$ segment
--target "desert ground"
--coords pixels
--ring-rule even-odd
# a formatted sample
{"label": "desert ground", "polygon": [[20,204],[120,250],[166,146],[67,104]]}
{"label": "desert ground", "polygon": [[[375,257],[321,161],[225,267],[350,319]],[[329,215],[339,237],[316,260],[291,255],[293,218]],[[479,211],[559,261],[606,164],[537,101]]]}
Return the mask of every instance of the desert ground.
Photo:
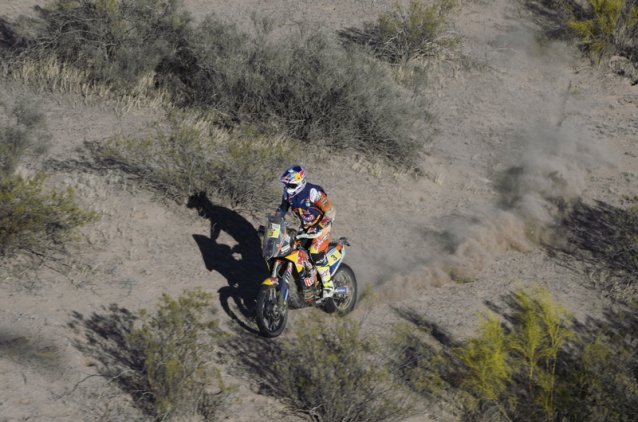
{"label": "desert ground", "polygon": [[[444,60],[432,68],[428,91],[430,123],[424,130],[425,153],[420,159],[421,172],[398,172],[346,156],[305,163],[309,180],[324,186],[338,211],[333,233],[351,239],[347,259],[366,295],[350,318],[362,320],[364,329],[383,336],[402,318],[397,308],[412,309],[458,339],[473,334],[480,314],[517,287],[539,282],[583,324],[589,318],[600,319],[614,300],[595,289],[582,266],[550,253],[543,245],[558,216],[556,198],[598,200],[619,206],[622,195],[638,196],[638,87],[604,66],[593,66],[574,46],[560,40],[539,42],[537,17],[514,0],[462,0],[453,28],[463,39],[463,59]],[[148,131],[157,122],[158,112],[138,107],[122,114],[107,103],[87,102],[76,96],[34,91],[14,83],[0,82],[0,100],[9,104],[20,96],[34,96],[45,112],[52,139],[47,156],[19,168],[25,175],[46,168],[52,187],[74,187],[81,205],[101,213],[100,221],[81,228],[77,253],[58,262],[41,264],[16,273],[10,265],[0,271],[0,421],[126,421],[147,419],[128,394],[98,372],[100,365],[108,365],[107,351],[119,347],[114,340],[100,336],[100,319],[125,317],[127,313],[154,306],[162,293],[177,295],[186,288],[200,287],[215,295],[219,324],[229,335],[258,337],[255,323],[232,298],[235,290],[256,288],[260,280],[245,281],[258,272],[259,248],[245,228],[259,225],[263,217],[221,207],[206,219],[185,205],[162,201],[118,172],[96,172],[80,165],[82,143]],[[338,29],[371,19],[392,6],[392,1],[341,1],[237,0],[232,2],[189,0],[184,2],[196,18],[214,12],[230,20],[243,21],[252,11],[274,16],[290,25],[313,24]],[[223,379],[238,388],[218,418],[231,421],[295,420],[276,399],[259,393],[258,384],[226,357],[220,364]],[[2,0],[0,15],[9,18],[32,13],[39,1]],[[453,415],[426,411],[411,420],[455,420]],[[290,325],[313,314],[311,309],[291,312]],[[264,214],[278,204],[264,204]],[[273,189],[278,189],[277,174],[273,174]]]}

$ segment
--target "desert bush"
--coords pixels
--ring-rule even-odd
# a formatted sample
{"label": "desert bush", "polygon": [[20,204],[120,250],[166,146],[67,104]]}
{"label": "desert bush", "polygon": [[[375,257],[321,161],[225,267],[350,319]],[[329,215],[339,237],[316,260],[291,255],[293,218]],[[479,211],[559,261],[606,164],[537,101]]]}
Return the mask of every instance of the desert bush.
{"label": "desert bush", "polygon": [[323,323],[313,317],[303,321],[295,330],[296,338],[282,346],[282,354],[276,365],[279,394],[295,409],[318,420],[331,421],[384,421],[399,420],[405,417],[410,408],[405,398],[391,381],[388,369],[377,359],[370,360],[371,353],[375,348],[373,340],[365,337],[360,333],[360,326],[357,322],[343,319],[337,320],[333,324]]}
{"label": "desert bush", "polygon": [[576,35],[585,49],[595,58],[599,60],[603,57],[615,53],[620,53],[627,56],[633,60],[638,60],[638,22],[638,7],[633,0],[588,0],[591,8],[586,19],[576,19],[569,21],[567,25]]}
{"label": "desert bush", "polygon": [[210,314],[212,296],[204,291],[198,289],[184,291],[176,300],[163,293],[156,312],[152,315],[143,309],[138,313],[142,325],[134,329],[127,340],[135,350],[140,350],[144,357],[144,369],[147,391],[145,395],[151,397],[155,415],[159,420],[178,419],[200,414],[204,411],[206,417],[212,417],[215,409],[215,396],[208,391],[213,380],[217,379],[219,391],[216,398],[220,400],[227,390],[221,382],[218,373],[208,365],[216,340],[222,335]]}
{"label": "desert bush", "polygon": [[38,108],[33,105],[31,101],[24,99],[20,99],[10,111],[7,124],[0,128],[0,175],[12,175],[20,159],[25,155],[36,156],[45,152],[47,148],[50,137],[47,131],[45,117]]}
{"label": "desert bush", "polygon": [[73,230],[77,227],[96,220],[97,216],[94,212],[86,211],[79,208],[75,201],[74,192],[71,188],[62,191],[48,190],[44,187],[45,175],[38,175],[34,177],[6,176],[0,176],[0,256],[8,256],[19,250],[43,255],[50,248],[58,248],[71,237]]}
{"label": "desert bush", "polygon": [[379,16],[376,22],[369,22],[364,24],[363,28],[349,28],[339,32],[340,37],[347,42],[365,46],[377,57],[391,63],[403,63],[418,57],[426,57],[436,55],[443,49],[447,49],[454,46],[460,42],[459,37],[450,34],[448,30],[450,17],[457,4],[456,0],[440,0],[428,5],[419,0],[411,0],[407,8],[402,7],[399,3],[395,4],[394,9]]}
{"label": "desert bush", "polygon": [[47,59],[53,56],[65,64],[86,72],[90,82],[104,82],[123,91],[138,85],[140,79],[153,74],[160,63],[172,55],[181,43],[189,26],[190,16],[183,11],[179,0],[55,0],[40,10],[39,29],[23,52],[26,56]]}
{"label": "desert bush", "polygon": [[41,154],[46,148],[49,137],[44,116],[32,103],[26,100],[19,100],[11,110],[6,123],[0,130],[0,257],[9,256],[18,251],[22,251],[40,255],[51,249],[59,249],[71,236],[75,228],[97,219],[97,215],[93,212],[81,210],[75,201],[74,191],[70,188],[62,191],[52,190],[45,187],[45,175],[41,174],[31,177],[15,176],[14,172],[19,161],[25,156],[33,156]]}
{"label": "desert bush", "polygon": [[291,162],[297,153],[293,145],[283,137],[269,138],[247,130],[226,131],[216,128],[206,116],[177,112],[170,115],[167,130],[158,130],[157,134],[142,139],[120,138],[101,144],[92,145],[94,152],[104,164],[121,168],[139,177],[157,190],[171,198],[180,201],[195,193],[205,192],[212,198],[237,206],[253,209],[275,198],[271,188],[272,174],[278,173],[284,164]]}
{"label": "desert bush", "polygon": [[395,81],[387,68],[361,53],[341,46],[334,38],[316,29],[296,32],[275,38],[261,31],[252,36],[242,33],[234,26],[209,16],[198,28],[189,42],[190,49],[181,51],[179,77],[182,84],[181,89],[190,104],[215,108],[227,114],[231,120],[247,121],[267,129],[273,127],[318,148],[325,147],[356,150],[367,154],[386,158],[396,163],[413,164],[420,145],[414,136],[413,127],[420,117],[412,100]]}

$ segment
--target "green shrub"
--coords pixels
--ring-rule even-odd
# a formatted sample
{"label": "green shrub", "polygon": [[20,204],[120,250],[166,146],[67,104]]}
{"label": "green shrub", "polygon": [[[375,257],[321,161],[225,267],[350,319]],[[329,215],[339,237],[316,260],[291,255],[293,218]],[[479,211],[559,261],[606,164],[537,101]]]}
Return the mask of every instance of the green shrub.
{"label": "green shrub", "polygon": [[28,100],[22,99],[17,102],[10,112],[8,117],[9,121],[4,127],[0,127],[0,175],[12,175],[20,159],[25,155],[37,156],[45,152],[47,148],[50,137],[46,129],[46,124],[44,115]]}
{"label": "green shrub", "polygon": [[465,368],[460,385],[461,389],[466,391],[476,398],[479,402],[469,401],[468,404],[471,412],[476,412],[476,406],[485,403],[495,406],[504,415],[511,413],[516,403],[508,387],[511,382],[514,370],[507,346],[508,339],[498,319],[492,317],[484,320],[481,326],[479,336],[469,339],[464,346],[456,350],[455,355]]}
{"label": "green shrub", "polygon": [[[221,336],[215,321],[210,318],[212,296],[201,290],[187,290],[176,299],[163,294],[156,313],[152,316],[144,310],[140,311],[141,327],[133,329],[128,340],[134,349],[140,350],[144,356],[144,371],[148,392],[154,405],[155,415],[159,420],[178,419],[198,414],[204,410],[210,414],[204,415],[211,418],[215,408],[211,394],[206,392],[214,376],[220,381],[218,373],[208,365],[215,345],[214,341]],[[219,386],[223,394],[226,390],[221,382]]]}
{"label": "green shrub", "polygon": [[333,325],[323,324],[313,317],[304,321],[295,328],[296,339],[283,345],[282,357],[276,363],[278,386],[282,397],[295,409],[309,415],[317,420],[332,421],[383,421],[400,420],[405,417],[409,409],[406,400],[391,382],[388,370],[370,355],[375,346],[371,339],[361,336],[359,323],[345,319],[337,320]]}
{"label": "green shrub", "polygon": [[392,63],[404,63],[414,58],[432,56],[437,54],[443,49],[447,49],[459,43],[459,38],[448,33],[450,14],[456,8],[457,0],[440,0],[428,5],[419,0],[411,0],[406,9],[397,3],[392,11],[380,15],[375,23],[366,23],[363,28],[349,28],[339,32],[340,36],[346,41],[367,47],[377,57]]}
{"label": "green shrub", "polygon": [[285,163],[292,162],[297,153],[289,141],[283,138],[268,138],[253,132],[238,130],[233,133],[215,128],[208,118],[178,112],[169,116],[169,126],[167,131],[158,130],[158,134],[141,139],[115,139],[103,144],[94,144],[94,151],[100,160],[108,165],[118,167],[136,175],[156,189],[172,198],[180,201],[195,193],[206,192],[212,198],[238,206],[254,209],[273,200],[275,194],[271,190],[272,175],[277,174]]}
{"label": "green shrub", "polygon": [[59,247],[70,238],[73,229],[81,225],[97,220],[97,215],[93,212],[88,212],[80,209],[75,202],[73,189],[69,189],[62,191],[50,191],[44,188],[45,175],[39,175],[34,177],[26,178],[18,176],[0,176],[0,256],[7,256],[19,250],[43,255],[50,248]]}
{"label": "green shrub", "polygon": [[630,0],[588,0],[592,10],[587,19],[568,21],[568,26],[577,36],[586,50],[599,60],[604,56],[619,52],[629,56],[634,60],[638,59],[638,55],[630,50],[638,48],[638,7]]}

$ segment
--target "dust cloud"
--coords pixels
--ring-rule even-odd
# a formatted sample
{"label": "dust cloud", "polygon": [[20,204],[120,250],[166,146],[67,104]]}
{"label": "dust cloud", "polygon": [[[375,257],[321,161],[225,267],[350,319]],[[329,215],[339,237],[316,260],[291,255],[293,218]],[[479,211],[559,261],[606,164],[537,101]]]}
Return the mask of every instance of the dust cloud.
{"label": "dust cloud", "polygon": [[[430,256],[420,270],[388,281],[393,285],[393,289],[381,289],[383,297],[391,301],[413,297],[414,293],[429,287],[437,287],[447,283],[472,281],[482,269],[509,250],[528,251],[538,245],[552,241],[552,227],[575,199],[579,198],[586,186],[589,171],[599,166],[612,164],[614,160],[600,147],[595,138],[578,119],[578,108],[589,104],[568,104],[571,84],[564,56],[564,45],[557,43],[557,47],[547,46],[541,56],[536,42],[529,32],[516,31],[512,36],[513,52],[499,63],[511,73],[523,70],[533,74],[538,68],[539,78],[537,96],[527,94],[534,89],[521,89],[521,94],[516,95],[516,77],[512,86],[494,87],[502,92],[509,89],[501,98],[497,95],[487,101],[507,101],[512,103],[511,115],[505,117],[518,127],[516,136],[510,137],[504,159],[506,170],[502,171],[492,180],[498,200],[484,209],[477,209],[461,224],[457,221],[445,229],[441,236],[447,243],[443,250]],[[437,245],[425,245],[425,248],[437,249]]]}

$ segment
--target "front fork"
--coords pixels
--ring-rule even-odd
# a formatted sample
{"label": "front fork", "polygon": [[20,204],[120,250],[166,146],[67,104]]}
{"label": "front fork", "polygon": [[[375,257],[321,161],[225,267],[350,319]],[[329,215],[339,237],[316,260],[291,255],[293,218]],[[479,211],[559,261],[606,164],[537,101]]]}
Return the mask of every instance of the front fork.
{"label": "front fork", "polygon": [[[292,269],[292,263],[287,261],[279,260],[273,260],[272,267],[271,276],[269,279],[265,280],[263,284],[278,284],[281,295],[280,296],[283,300],[283,304],[287,303],[289,292],[288,279],[291,277],[286,277],[287,273],[291,273]],[[283,276],[279,276],[280,269],[282,264],[286,263],[287,265],[286,269]]]}

